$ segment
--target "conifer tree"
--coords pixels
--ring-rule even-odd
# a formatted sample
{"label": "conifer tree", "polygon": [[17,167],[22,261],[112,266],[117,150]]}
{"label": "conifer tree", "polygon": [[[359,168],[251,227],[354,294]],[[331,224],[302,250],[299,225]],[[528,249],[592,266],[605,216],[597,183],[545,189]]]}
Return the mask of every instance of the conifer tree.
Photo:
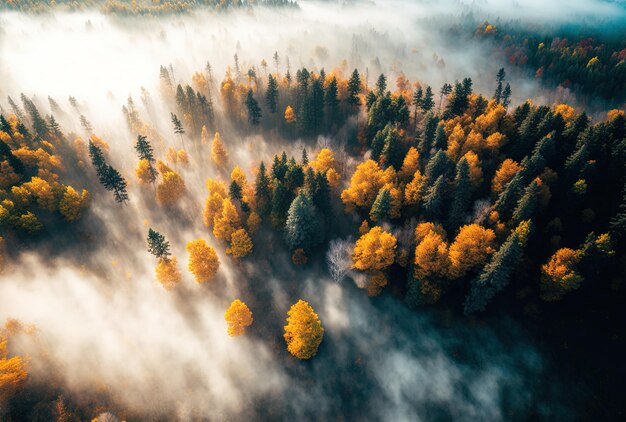
{"label": "conifer tree", "polygon": [[506,76],[504,68],[500,68],[496,76],[496,84],[497,84],[495,92],[493,98],[497,103],[500,103],[502,99],[503,89],[503,82]]}
{"label": "conifer tree", "polygon": [[388,218],[391,207],[391,196],[388,189],[381,189],[376,199],[373,204],[369,214],[372,221],[379,222],[384,220]]}
{"label": "conifer tree", "polygon": [[524,220],[527,220],[532,218],[538,204],[538,198],[540,191],[540,185],[538,179],[535,179],[527,186],[514,211],[511,220],[513,224],[518,224]]}
{"label": "conifer tree", "polygon": [[354,69],[353,73],[348,82],[347,97],[347,101],[350,106],[355,107],[361,105],[359,96],[360,90],[360,85],[361,83],[359,74],[357,69]]}
{"label": "conifer tree", "polygon": [[278,97],[278,86],[275,78],[270,74],[268,78],[268,84],[266,92],[266,104],[271,114],[276,113],[278,109],[278,105],[277,101]]}
{"label": "conifer tree", "polygon": [[245,101],[248,113],[248,120],[251,125],[255,126],[260,123],[261,114],[261,110],[255,98],[254,98],[252,89],[249,89],[247,94],[246,101]]}
{"label": "conifer tree", "polygon": [[427,86],[424,96],[424,97],[421,103],[421,108],[424,113],[429,113],[433,108],[435,104],[433,98],[433,94],[431,86]]}
{"label": "conifer tree", "polygon": [[308,196],[301,192],[293,201],[289,209],[286,224],[286,237],[289,247],[293,250],[301,248],[308,252],[322,240],[320,229],[315,207]]}
{"label": "conifer tree", "polygon": [[454,195],[449,217],[449,226],[453,229],[458,228],[463,222],[463,218],[469,207],[471,199],[471,189],[469,169],[469,165],[466,159],[462,158],[458,163],[456,167],[456,175],[454,181]]}
{"label": "conifer tree", "polygon": [[261,162],[258,173],[256,177],[255,184],[255,194],[257,206],[257,210],[258,214],[262,217],[267,217],[269,214],[272,206],[271,201],[271,191],[269,185],[269,179],[267,176],[265,166],[263,162]]}
{"label": "conifer tree", "polygon": [[522,256],[523,251],[530,233],[531,225],[531,221],[522,221],[493,256],[490,261],[484,268],[480,276],[472,281],[470,291],[464,302],[464,312],[468,314],[480,311],[484,311],[486,307],[497,293],[503,289],[509,283],[511,276]]}
{"label": "conifer tree", "polygon": [[151,228],[149,228],[147,240],[148,250],[154,256],[159,259],[167,259],[171,254],[169,250],[170,247],[169,242],[166,241],[164,236],[159,233]]}
{"label": "conifer tree", "polygon": [[428,189],[423,199],[423,207],[426,214],[433,220],[440,219],[441,217],[442,206],[444,202],[445,182],[444,176],[440,175]]}
{"label": "conifer tree", "polygon": [[149,181],[153,183],[156,179],[156,171],[153,165],[155,161],[152,147],[148,141],[146,136],[142,135],[138,135],[136,144],[135,145],[135,149],[138,154],[140,160],[146,160],[149,165]]}

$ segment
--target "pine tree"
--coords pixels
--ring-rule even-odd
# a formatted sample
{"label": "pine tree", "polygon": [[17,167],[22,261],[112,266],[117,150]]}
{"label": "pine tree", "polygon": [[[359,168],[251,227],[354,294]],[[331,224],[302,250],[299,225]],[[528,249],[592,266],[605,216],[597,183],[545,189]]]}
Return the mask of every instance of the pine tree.
{"label": "pine tree", "polygon": [[104,180],[105,180],[103,184],[106,189],[113,191],[116,202],[123,203],[127,201],[129,197],[127,191],[127,183],[126,181],[117,170],[110,165],[106,165],[106,170],[104,174]]}
{"label": "pine tree", "polygon": [[421,87],[420,87],[414,92],[412,100],[414,107],[414,115],[415,121],[417,124],[417,114],[419,109],[421,109],[424,95]]}
{"label": "pine tree", "polygon": [[431,219],[436,220],[440,219],[441,217],[442,206],[444,202],[444,197],[446,182],[443,175],[440,175],[428,189],[424,197],[423,202],[424,211]]}
{"label": "pine tree", "polygon": [[278,227],[282,227],[284,223],[291,204],[292,196],[290,192],[281,181],[275,180],[275,186],[272,197],[272,205],[271,216],[273,224]]}
{"label": "pine tree", "polygon": [[252,89],[249,89],[247,94],[246,101],[245,101],[248,113],[248,120],[251,125],[255,126],[260,123],[261,114],[261,110],[259,106],[258,107],[258,102],[254,98]]}
{"label": "pine tree", "polygon": [[447,148],[448,138],[445,132],[444,125],[443,123],[438,123],[435,135],[433,148],[436,150],[446,150]]}
{"label": "pine tree", "polygon": [[385,94],[387,86],[387,80],[384,74],[381,73],[376,83],[377,95],[380,96],[386,95]]}
{"label": "pine tree", "polygon": [[384,167],[392,166],[397,170],[399,170],[402,164],[403,156],[401,147],[400,143],[401,141],[398,133],[396,129],[389,130],[384,142],[384,147],[382,151],[382,155]]}
{"label": "pine tree", "polygon": [[303,147],[302,152],[302,156],[301,161],[303,166],[307,166],[309,162],[308,155],[306,148],[307,147]]}
{"label": "pine tree", "polygon": [[185,132],[182,123],[175,113],[171,113],[171,120],[173,125],[174,133],[180,135],[182,140],[182,136]]}
{"label": "pine tree", "polygon": [[388,189],[381,189],[374,202],[370,211],[370,217],[372,221],[379,222],[384,220],[388,218],[391,207],[391,197],[390,193]]}
{"label": "pine tree", "polygon": [[338,118],[339,106],[338,91],[337,80],[334,75],[328,84],[325,89],[324,98],[324,102],[328,109],[326,116],[328,116],[328,120],[330,125],[336,123]]}
{"label": "pine tree", "polygon": [[502,99],[503,89],[503,82],[506,76],[504,68],[500,68],[496,76],[496,83],[497,85],[493,98],[497,103],[500,103]]}
{"label": "pine tree", "polygon": [[424,133],[418,145],[418,149],[421,157],[426,159],[430,156],[430,152],[434,142],[438,125],[438,119],[432,113],[428,113],[426,117],[426,121],[424,129]]}
{"label": "pine tree", "polygon": [[289,248],[293,250],[301,248],[308,252],[322,240],[316,210],[308,196],[301,192],[293,201],[289,209],[286,224],[286,237]]}
{"label": "pine tree", "polygon": [[505,109],[509,107],[511,94],[511,88],[509,83],[507,83],[503,91],[501,104],[505,107]]}
{"label": "pine tree", "polygon": [[468,314],[480,311],[484,311],[486,307],[496,294],[508,285],[511,276],[522,256],[523,250],[527,241],[531,227],[530,221],[522,221],[493,256],[490,261],[484,268],[479,277],[471,282],[471,288],[469,294],[466,298],[464,304],[464,312]]}
{"label": "pine tree", "polygon": [[356,68],[353,72],[349,80],[348,84],[347,95],[347,101],[350,106],[355,107],[361,105],[359,96],[360,90],[360,85],[361,83],[359,74]]}
{"label": "pine tree", "polygon": [[494,205],[495,210],[499,213],[500,217],[504,218],[508,217],[513,210],[523,189],[524,179],[523,171],[518,171],[509,182],[499,196]]}
{"label": "pine tree", "polygon": [[269,185],[269,179],[267,176],[265,166],[263,162],[261,162],[257,176],[255,182],[255,194],[257,206],[257,210],[258,214],[262,217],[266,217],[269,215],[271,208],[271,191]]}
{"label": "pine tree", "polygon": [[449,225],[452,229],[456,229],[463,224],[463,218],[469,207],[471,199],[471,189],[469,169],[469,165],[466,159],[462,158],[457,164],[456,169],[456,175],[454,181],[454,195],[449,217]]}
{"label": "pine tree", "polygon": [[431,183],[436,179],[441,176],[447,176],[450,169],[450,161],[446,154],[442,150],[438,150],[432,157],[428,162],[425,169],[425,174]]}
{"label": "pine tree", "polygon": [[527,220],[532,218],[538,204],[538,198],[540,191],[540,185],[537,180],[533,180],[526,188],[515,209],[512,215],[512,219],[511,220],[513,224],[518,224],[524,220]]}
{"label": "pine tree", "polygon": [[159,259],[167,259],[171,254],[169,249],[170,247],[169,242],[166,241],[164,236],[159,233],[151,228],[149,228],[147,240],[148,250],[154,256]]}
{"label": "pine tree", "polygon": [[451,92],[452,90],[452,86],[445,82],[439,92],[440,96],[440,100],[438,108],[438,114],[440,113],[444,96],[448,96]]}
{"label": "pine tree", "polygon": [[278,94],[278,86],[275,78],[270,74],[268,78],[268,84],[266,92],[266,103],[271,114],[277,113],[278,106],[277,102]]}
{"label": "pine tree", "polygon": [[232,181],[229,187],[229,194],[230,198],[234,201],[242,201],[242,189],[240,185],[235,181]]}
{"label": "pine tree", "polygon": [[622,193],[622,200],[620,204],[618,213],[611,219],[610,224],[610,228],[612,236],[616,239],[622,240],[624,238],[624,234],[626,234],[626,186],[625,184]]}
{"label": "pine tree", "polygon": [[153,165],[155,161],[153,149],[146,136],[142,135],[138,135],[136,144],[135,145],[135,149],[138,154],[139,160],[145,160],[149,163],[150,179],[149,181],[153,183],[156,179],[157,175]]}
{"label": "pine tree", "polygon": [[421,103],[421,108],[424,113],[429,113],[433,108],[435,104],[433,99],[434,95],[433,94],[431,86],[427,86],[424,97]]}

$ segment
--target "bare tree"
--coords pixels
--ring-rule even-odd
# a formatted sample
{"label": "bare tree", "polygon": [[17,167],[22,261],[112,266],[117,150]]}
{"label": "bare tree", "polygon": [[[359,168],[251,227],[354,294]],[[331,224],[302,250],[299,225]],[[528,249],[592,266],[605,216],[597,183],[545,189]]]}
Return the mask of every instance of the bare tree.
{"label": "bare tree", "polygon": [[340,282],[352,268],[352,253],[354,246],[351,238],[346,239],[336,239],[330,242],[328,250],[326,254],[326,260],[330,274],[334,281]]}

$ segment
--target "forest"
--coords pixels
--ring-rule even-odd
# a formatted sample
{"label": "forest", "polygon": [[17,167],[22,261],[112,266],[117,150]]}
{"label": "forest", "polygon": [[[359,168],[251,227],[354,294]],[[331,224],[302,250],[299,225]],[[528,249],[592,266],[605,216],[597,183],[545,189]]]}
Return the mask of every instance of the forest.
{"label": "forest", "polygon": [[626,6],[589,0],[588,19],[575,14],[535,21],[533,5],[512,3],[523,17],[515,19],[488,2],[481,7],[452,1],[435,6],[428,2],[154,1],[14,1],[3,2],[0,14],[0,160],[0,420],[8,421],[328,420],[618,420],[623,415],[624,293],[626,225]]}

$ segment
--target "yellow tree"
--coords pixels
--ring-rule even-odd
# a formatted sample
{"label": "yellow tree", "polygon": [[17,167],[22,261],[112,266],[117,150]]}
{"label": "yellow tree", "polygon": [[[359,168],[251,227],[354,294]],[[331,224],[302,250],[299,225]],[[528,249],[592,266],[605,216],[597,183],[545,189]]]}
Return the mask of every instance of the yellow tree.
{"label": "yellow tree", "polygon": [[229,248],[227,248],[226,253],[231,254],[236,258],[240,258],[245,256],[252,252],[253,246],[252,240],[250,238],[245,229],[241,228],[234,231],[231,236],[231,243]]}
{"label": "yellow tree", "polygon": [[358,165],[351,179],[350,186],[341,193],[341,198],[346,207],[347,212],[352,210],[356,207],[361,207],[366,209],[370,209],[378,194],[380,189],[386,182],[384,173],[380,168],[377,163],[372,160],[368,160]]}
{"label": "yellow tree", "polygon": [[174,256],[170,258],[161,258],[158,263],[156,269],[156,276],[157,280],[161,283],[166,290],[170,290],[174,288],[182,279],[182,274],[178,267],[177,258]]}
{"label": "yellow tree", "polygon": [[580,251],[567,248],[560,248],[555,253],[546,264],[542,266],[541,290],[542,290],[541,298],[547,301],[555,301],[561,299],[567,292],[577,289],[583,281],[583,277],[577,272],[577,266],[582,256]]}
{"label": "yellow tree", "polygon": [[425,279],[444,278],[448,276],[450,262],[448,254],[448,246],[441,234],[434,231],[429,231],[417,245],[415,250],[414,267],[414,277],[421,280]]}
{"label": "yellow tree", "polygon": [[358,239],[355,245],[352,258],[354,268],[365,271],[381,271],[393,264],[396,253],[397,242],[395,237],[391,234],[382,230],[382,228],[377,226],[372,228]]}
{"label": "yellow tree", "polygon": [[517,172],[521,170],[521,166],[515,161],[511,159],[505,159],[502,163],[496,172],[492,180],[492,191],[495,196],[502,192],[510,180],[514,177]]}
{"label": "yellow tree", "polygon": [[160,159],[157,163],[157,167],[162,176],[162,181],[158,184],[156,193],[158,202],[164,205],[171,205],[179,201],[185,193],[185,185],[184,181],[180,175],[165,164]]}
{"label": "yellow tree", "polygon": [[288,105],[285,110],[284,116],[286,123],[291,125],[292,124],[296,122],[296,117],[295,113],[293,109],[290,105]]}
{"label": "yellow tree", "polygon": [[323,339],[324,330],[318,316],[310,305],[306,301],[300,300],[292,306],[288,312],[287,325],[284,327],[285,331],[284,336],[287,346],[287,350],[294,356],[300,359],[309,359],[315,355]]}
{"label": "yellow tree", "polygon": [[222,200],[222,211],[214,217],[213,233],[216,238],[230,240],[233,233],[242,226],[236,208],[228,197]]}
{"label": "yellow tree", "polygon": [[449,249],[450,263],[450,273],[452,277],[456,278],[464,276],[470,270],[484,264],[491,254],[495,253],[495,234],[493,230],[485,228],[477,224],[472,224],[461,227],[458,234]]}
{"label": "yellow tree", "polygon": [[8,339],[2,336],[0,339],[0,401],[4,401],[14,393],[25,381],[28,376],[27,368],[26,364],[20,356],[9,357],[7,345]]}
{"label": "yellow tree", "polygon": [[213,248],[207,245],[203,239],[198,239],[187,243],[186,248],[189,254],[188,270],[194,275],[196,283],[207,282],[213,278],[217,272],[220,264],[217,254]]}
{"label": "yellow tree", "polygon": [[215,216],[216,216],[222,212],[222,208],[223,200],[228,196],[227,193],[226,186],[224,182],[211,179],[207,179],[206,184],[209,194],[206,201],[203,215],[204,217],[204,224],[211,229],[213,226]]}
{"label": "yellow tree", "polygon": [[140,183],[145,185],[153,183],[153,177],[152,168],[149,161],[146,159],[139,160],[137,168],[135,170],[135,174]]}
{"label": "yellow tree", "polygon": [[334,168],[335,161],[334,156],[331,150],[327,148],[323,148],[317,155],[315,160],[310,163],[311,167],[315,170],[324,174],[329,170]]}
{"label": "yellow tree", "polygon": [[229,336],[239,336],[244,334],[246,326],[247,327],[253,324],[253,316],[247,305],[239,299],[235,299],[226,311],[224,317],[227,323],[227,331]]}
{"label": "yellow tree", "polygon": [[404,191],[404,200],[406,204],[411,205],[417,205],[422,198],[424,193],[427,177],[421,174],[420,170],[416,170],[410,183],[407,184]]}
{"label": "yellow tree", "polygon": [[59,204],[59,211],[66,221],[71,222],[77,220],[80,216],[82,209],[86,207],[89,199],[89,194],[87,190],[83,189],[80,195],[72,186],[67,186],[66,190]]}
{"label": "yellow tree", "polygon": [[411,179],[415,175],[419,168],[419,153],[415,147],[411,147],[404,158],[402,166],[400,172],[401,176],[405,179]]}
{"label": "yellow tree", "polygon": [[227,165],[228,161],[228,155],[221,139],[219,132],[216,132],[214,136],[211,148],[211,158],[213,162],[217,167],[221,168]]}

